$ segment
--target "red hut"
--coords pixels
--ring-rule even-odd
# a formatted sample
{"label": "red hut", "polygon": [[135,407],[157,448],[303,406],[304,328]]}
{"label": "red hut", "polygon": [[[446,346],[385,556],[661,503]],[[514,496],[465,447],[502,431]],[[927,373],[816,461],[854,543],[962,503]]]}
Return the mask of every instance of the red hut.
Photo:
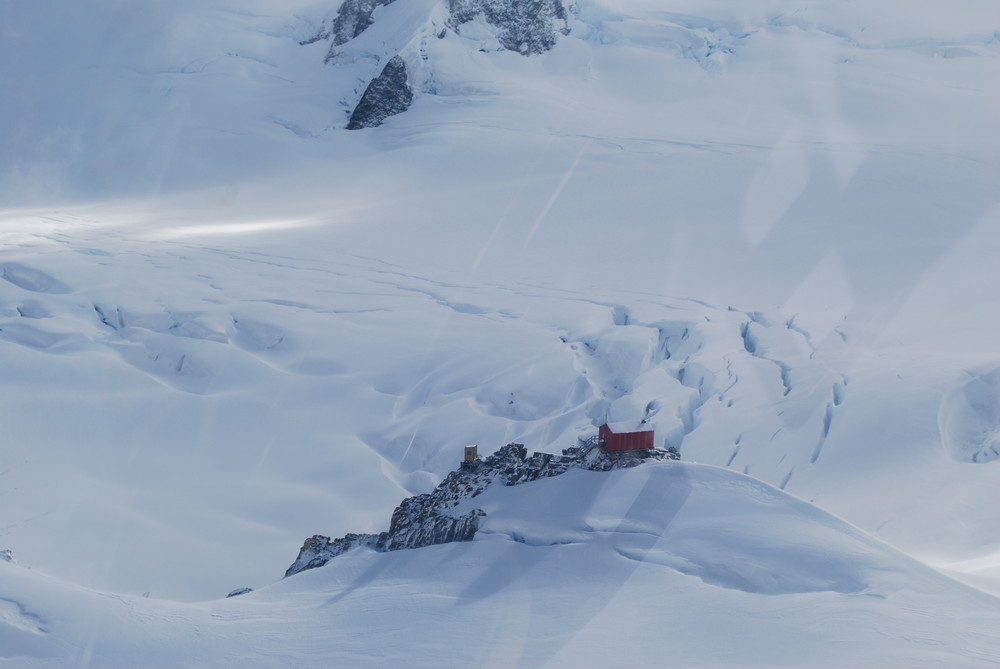
{"label": "red hut", "polygon": [[644,449],[654,449],[654,431],[647,431],[614,433],[608,425],[604,424],[599,429],[599,437],[605,450],[612,452],[626,451]]}

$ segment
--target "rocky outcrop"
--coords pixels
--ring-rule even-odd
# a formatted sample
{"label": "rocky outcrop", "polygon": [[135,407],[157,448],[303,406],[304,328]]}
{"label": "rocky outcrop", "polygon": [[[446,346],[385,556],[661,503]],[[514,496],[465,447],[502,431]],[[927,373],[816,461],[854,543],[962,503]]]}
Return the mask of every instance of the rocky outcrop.
{"label": "rocky outcrop", "polygon": [[[527,55],[544,53],[555,45],[558,33],[569,34],[569,15],[561,0],[447,0],[449,13],[445,25],[459,34],[463,25],[480,18],[495,28],[497,40],[502,48]],[[379,74],[371,80],[351,114],[346,127],[352,130],[380,126],[386,118],[407,111],[413,101],[414,93],[408,75],[406,63],[400,55],[404,42],[389,44],[383,40],[381,53],[363,52],[363,58],[389,59]],[[375,23],[374,15],[379,7],[393,4],[396,0],[344,0],[335,17],[316,34],[301,44],[309,44],[324,40],[331,41],[324,62],[337,62],[344,51],[341,47],[360,35]],[[435,34],[443,38],[448,30],[439,23],[433,23]],[[427,54],[421,46],[421,59],[428,60]],[[419,82],[415,85],[419,89],[424,85]]]}
{"label": "rocky outcrop", "polygon": [[379,535],[373,534],[359,534],[349,533],[344,537],[332,540],[329,536],[315,535],[306,540],[302,547],[296,560],[285,572],[285,577],[326,564],[329,560],[342,554],[355,547],[375,548],[378,541]]}
{"label": "rocky outcrop", "polygon": [[560,0],[449,0],[450,17],[448,26],[455,29],[479,16],[498,29],[498,38],[503,48],[526,55],[543,53],[555,45],[557,31],[568,34],[569,28],[567,11]]}
{"label": "rocky outcrop", "polygon": [[473,539],[485,512],[477,508],[458,517],[446,513],[463,500],[476,497],[492,485],[498,484],[510,486],[560,475],[574,468],[602,471],[632,467],[650,460],[679,459],[676,451],[647,450],[610,454],[594,443],[582,447],[566,449],[562,455],[535,453],[529,457],[526,448],[521,444],[511,443],[486,458],[462,465],[462,469],[451,472],[432,492],[406,498],[393,512],[388,530],[378,534],[349,534],[337,539],[317,534],[306,540],[293,564],[286,570],[285,577],[324,565],[332,559],[354,548],[366,548],[381,552],[422,547]]}
{"label": "rocky outcrop", "polygon": [[330,560],[354,548],[367,548],[382,552],[421,547],[446,543],[471,540],[478,529],[479,518],[485,514],[480,510],[475,510],[456,519],[437,512],[432,495],[427,494],[406,499],[393,513],[390,530],[377,534],[360,534],[350,533],[341,538],[334,539],[321,535],[315,535],[306,540],[296,560],[285,572],[285,577],[326,564]]}
{"label": "rocky outcrop", "polygon": [[331,40],[331,46],[325,58],[325,62],[331,61],[337,54],[336,48],[346,43],[359,35],[373,23],[372,15],[377,7],[390,4],[396,0],[345,0],[341,5],[335,17],[329,27],[325,27],[309,39],[304,40],[299,43],[305,45],[325,40]]}
{"label": "rocky outcrop", "polygon": [[[502,46],[506,49],[527,55],[543,53],[554,46],[557,33],[569,34],[569,15],[561,0],[448,0],[450,17],[447,23],[450,28],[454,29],[481,16],[499,31],[498,38]],[[361,34],[374,23],[373,14],[378,7],[392,4],[396,0],[344,0],[331,24],[301,44],[309,44],[323,40],[331,40],[331,46],[325,58],[327,63],[337,56],[337,48]]]}
{"label": "rocky outcrop", "polygon": [[421,547],[460,541],[471,541],[479,527],[479,518],[485,514],[480,510],[473,510],[459,517],[451,517],[438,512],[439,501],[432,493],[405,499],[393,513],[389,532],[379,535],[379,542],[375,548],[382,550],[395,550]]}
{"label": "rocky outcrop", "polygon": [[379,126],[386,118],[400,113],[409,108],[413,98],[413,93],[408,84],[406,67],[402,58],[397,55],[388,62],[378,77],[371,81],[353,112],[346,127],[350,129],[369,128]]}
{"label": "rocky outcrop", "polygon": [[377,7],[391,4],[395,0],[345,0],[341,6],[333,22],[331,29],[332,48],[342,45],[362,33],[373,22],[372,15]]}

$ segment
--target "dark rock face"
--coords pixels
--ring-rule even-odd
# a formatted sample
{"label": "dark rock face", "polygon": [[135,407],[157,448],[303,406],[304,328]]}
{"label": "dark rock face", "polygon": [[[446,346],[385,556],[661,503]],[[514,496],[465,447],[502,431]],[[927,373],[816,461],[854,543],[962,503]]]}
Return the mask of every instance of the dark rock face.
{"label": "dark rock face", "polygon": [[377,7],[390,4],[396,0],[346,0],[341,6],[333,23],[331,31],[332,43],[334,47],[344,44],[360,34],[373,23],[372,14]]}
{"label": "dark rock face", "polygon": [[[503,48],[526,55],[543,53],[554,46],[558,32],[569,34],[569,17],[562,0],[448,0],[450,15],[446,25],[454,30],[480,16],[497,28],[497,36]],[[387,118],[407,110],[411,104],[414,95],[408,80],[405,62],[398,53],[391,58],[377,77],[370,82],[348,121],[347,129],[359,129],[379,126]],[[323,40],[330,40],[331,44],[325,58],[326,63],[336,60],[341,46],[356,38],[374,23],[373,14],[379,7],[391,4],[396,0],[344,0],[335,18],[314,36],[301,43],[308,44]],[[437,36],[444,37],[447,31],[442,28]]]}
{"label": "dark rock face", "polygon": [[441,502],[432,494],[426,494],[405,499],[393,513],[389,530],[384,536],[380,534],[376,549],[393,550],[472,540],[479,526],[479,518],[486,514],[478,509],[456,518],[438,513]]}
{"label": "dark rock face", "polygon": [[[569,27],[567,11],[561,0],[448,0],[451,17],[447,24],[453,29],[481,15],[492,25],[500,30],[499,38],[503,48],[525,54],[539,54],[551,48],[555,43],[557,31],[568,35]],[[377,7],[392,4],[396,0],[345,0],[329,28],[323,30],[303,44],[329,39],[332,44],[326,58],[327,63],[336,56],[337,48],[361,34],[374,22],[372,16]]]}
{"label": "dark rock face", "polygon": [[344,537],[334,540],[322,535],[315,535],[305,541],[296,560],[285,572],[285,578],[299,572],[324,565],[331,559],[355,547],[375,548],[379,535],[349,533]]}
{"label": "dark rock face", "polygon": [[438,513],[431,495],[422,495],[406,499],[393,513],[390,530],[377,534],[360,534],[350,533],[341,538],[334,539],[321,535],[316,535],[306,540],[296,560],[285,572],[285,578],[305,570],[325,565],[330,560],[354,548],[368,548],[381,552],[421,547],[459,541],[470,541],[478,530],[479,518],[485,514],[479,510],[475,510],[458,518],[451,517]]}
{"label": "dark rock face", "polygon": [[406,67],[402,58],[397,55],[388,62],[380,75],[369,84],[352,114],[346,127],[351,130],[379,126],[388,117],[402,112],[409,108],[413,98],[413,94],[408,84]]}
{"label": "dark rock face", "polygon": [[239,596],[253,592],[253,589],[248,587],[243,587],[241,588],[235,589],[229,593],[226,597],[229,598]]}
{"label": "dark rock face", "polygon": [[568,16],[561,0],[449,0],[450,17],[448,24],[453,29],[481,15],[492,25],[499,29],[499,40],[503,48],[526,55],[542,53],[554,47],[557,29],[564,34],[568,33]]}
{"label": "dark rock face", "polygon": [[510,486],[559,475],[574,468],[602,471],[632,467],[651,460],[679,459],[677,453],[657,450],[632,451],[612,454],[593,444],[580,448],[566,449],[562,456],[545,453],[534,453],[529,457],[524,445],[513,443],[502,447],[485,459],[463,465],[462,469],[449,473],[433,492],[406,498],[393,512],[388,531],[377,534],[348,534],[337,540],[318,534],[306,540],[293,564],[286,570],[285,577],[326,564],[332,559],[354,548],[368,548],[381,552],[472,540],[485,513],[478,508],[458,517],[447,515],[446,510],[458,505],[462,500],[475,497],[494,484]]}
{"label": "dark rock face", "polygon": [[340,7],[336,16],[329,27],[323,29],[310,38],[299,43],[305,45],[324,40],[331,40],[331,46],[325,58],[325,62],[332,60],[336,55],[336,47],[341,46],[359,35],[373,23],[372,15],[377,7],[390,4],[396,0],[345,0]]}

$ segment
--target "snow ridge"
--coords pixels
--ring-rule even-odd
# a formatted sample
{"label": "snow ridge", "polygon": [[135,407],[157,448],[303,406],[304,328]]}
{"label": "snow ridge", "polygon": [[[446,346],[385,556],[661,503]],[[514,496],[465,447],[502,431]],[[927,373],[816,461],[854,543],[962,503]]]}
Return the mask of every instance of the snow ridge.
{"label": "snow ridge", "polygon": [[486,515],[482,509],[474,509],[458,517],[449,516],[445,511],[456,506],[463,500],[476,497],[498,482],[507,487],[560,475],[572,469],[587,469],[593,471],[608,471],[633,467],[647,461],[678,459],[676,451],[649,450],[608,453],[591,441],[583,446],[565,449],[562,456],[535,451],[529,458],[523,444],[509,443],[483,460],[478,460],[450,473],[433,492],[405,498],[393,512],[389,530],[378,534],[364,534],[350,533],[335,540],[323,535],[315,535],[306,540],[295,562],[286,570],[285,577],[324,565],[335,557],[355,548],[368,548],[381,552],[429,546],[461,541],[471,541],[479,528],[480,518]]}

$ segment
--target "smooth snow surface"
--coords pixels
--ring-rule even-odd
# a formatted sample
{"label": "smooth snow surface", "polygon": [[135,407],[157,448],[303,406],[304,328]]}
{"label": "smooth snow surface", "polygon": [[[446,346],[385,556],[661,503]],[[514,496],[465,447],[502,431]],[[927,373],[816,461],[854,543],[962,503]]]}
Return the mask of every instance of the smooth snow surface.
{"label": "smooth snow surface", "polygon": [[490,516],[474,542],[379,554],[365,550],[335,558],[330,564],[238,597],[196,605],[125,596],[109,596],[58,582],[17,566],[0,564],[3,653],[20,666],[109,666],[128,657],[145,666],[571,666],[576,667],[773,666],[992,666],[996,660],[993,631],[1000,620],[998,600],[950,580],[820,510],[756,480],[720,469],[680,463],[657,463],[609,473],[573,471],[556,478],[487,492],[482,500]]}
{"label": "smooth snow surface", "polygon": [[[528,58],[502,49],[485,21],[449,30],[445,1],[397,2],[376,10],[372,26],[324,65],[328,42],[305,44],[336,13],[338,1],[182,1],[149,5],[60,2],[0,4],[0,170],[0,543],[19,563],[0,562],[0,655],[11,665],[184,665],[662,666],[664,656],[683,666],[980,666],[1000,661],[995,598],[949,580],[924,564],[944,567],[980,589],[1000,591],[998,328],[1000,324],[1000,133],[1000,5],[990,0],[902,2],[580,0],[552,51]],[[655,431],[658,447],[676,447],[687,462],[600,476],[583,472],[483,496],[489,514],[475,542],[394,553],[344,555],[321,569],[275,584],[308,535],[382,531],[400,498],[430,490],[475,442],[484,453],[512,440],[549,453],[575,444],[605,422]],[[379,128],[348,132],[343,126],[369,80],[396,51],[406,61],[415,103]],[[217,602],[243,585],[254,593]]]}

